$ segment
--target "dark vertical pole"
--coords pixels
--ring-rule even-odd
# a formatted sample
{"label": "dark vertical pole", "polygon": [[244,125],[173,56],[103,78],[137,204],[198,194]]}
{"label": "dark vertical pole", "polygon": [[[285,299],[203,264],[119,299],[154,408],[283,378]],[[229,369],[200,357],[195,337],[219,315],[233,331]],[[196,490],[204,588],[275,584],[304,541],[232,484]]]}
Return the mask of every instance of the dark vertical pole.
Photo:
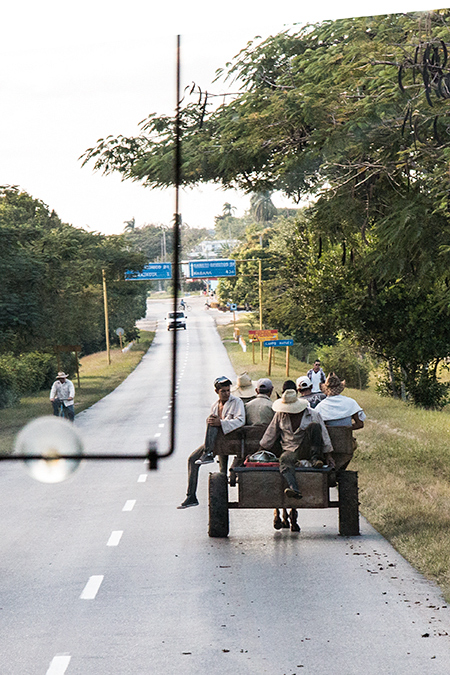
{"label": "dark vertical pole", "polygon": [[[181,178],[181,145],[180,110],[180,35],[177,35],[176,82],[176,105],[175,128],[175,215],[173,247],[174,245],[173,258],[173,311],[176,312],[178,307],[178,291],[180,280],[180,226],[181,216],[179,212],[179,193]],[[170,451],[173,452],[175,445],[176,405],[177,352],[177,331],[175,327],[173,331],[172,354],[172,372],[171,419],[170,442]]]}

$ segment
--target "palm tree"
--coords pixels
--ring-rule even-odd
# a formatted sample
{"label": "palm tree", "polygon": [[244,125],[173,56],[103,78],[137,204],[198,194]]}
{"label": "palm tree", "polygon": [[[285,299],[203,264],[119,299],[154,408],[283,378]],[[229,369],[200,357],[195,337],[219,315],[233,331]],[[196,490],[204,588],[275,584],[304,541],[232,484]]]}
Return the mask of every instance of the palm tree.
{"label": "palm tree", "polygon": [[236,211],[236,207],[233,206],[229,203],[225,203],[223,206],[222,213],[222,217],[224,218],[233,216],[235,211]]}
{"label": "palm tree", "polygon": [[134,231],[135,227],[135,218],[133,217],[132,219],[128,221],[124,221],[125,225],[125,226],[124,230],[129,232]]}
{"label": "palm tree", "polygon": [[268,190],[252,194],[250,212],[255,218],[257,222],[267,222],[273,219],[273,218],[277,213],[277,209],[271,199],[271,192]]}

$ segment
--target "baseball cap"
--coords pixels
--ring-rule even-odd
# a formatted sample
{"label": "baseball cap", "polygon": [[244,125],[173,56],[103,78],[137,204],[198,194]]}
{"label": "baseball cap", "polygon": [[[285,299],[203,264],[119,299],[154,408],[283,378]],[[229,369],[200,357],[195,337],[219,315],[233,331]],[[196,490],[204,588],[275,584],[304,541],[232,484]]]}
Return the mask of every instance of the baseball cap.
{"label": "baseball cap", "polygon": [[221,387],[230,385],[232,384],[230,379],[225,376],[220,376],[214,380],[214,388],[216,389]]}
{"label": "baseball cap", "polygon": [[264,391],[271,390],[273,389],[273,385],[272,381],[268,378],[262,378],[258,380],[256,384],[256,388],[260,391]]}
{"label": "baseball cap", "polygon": [[296,379],[296,381],[297,389],[302,390],[308,389],[308,388],[312,387],[312,383],[310,379],[306,376],[302,376]]}

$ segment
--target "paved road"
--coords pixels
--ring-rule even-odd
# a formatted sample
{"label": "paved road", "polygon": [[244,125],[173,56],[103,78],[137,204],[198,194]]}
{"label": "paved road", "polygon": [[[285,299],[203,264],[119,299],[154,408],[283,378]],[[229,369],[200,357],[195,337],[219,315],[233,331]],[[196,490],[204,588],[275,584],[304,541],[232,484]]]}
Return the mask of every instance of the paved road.
{"label": "paved road", "polygon": [[[437,589],[414,571],[368,524],[362,522],[362,538],[337,537],[337,515],[334,510],[301,512],[301,534],[273,530],[269,511],[231,511],[231,535],[226,541],[207,538],[206,484],[209,467],[201,468],[199,507],[181,511],[175,509],[185,495],[186,455],[202,441],[205,419],[214,396],[210,382],[219,374],[233,375],[231,366],[214,330],[213,315],[197,301],[189,318],[189,329],[178,332],[180,355],[178,441],[176,456],[163,462],[158,473],[147,474],[141,462],[87,463],[67,482],[53,486],[35,482],[17,466],[2,464],[0,476],[1,534],[0,675],[220,675],[381,674],[438,675],[450,672],[450,613]],[[155,342],[135,372],[114,392],[75,420],[85,439],[87,451],[143,451],[149,438],[157,438],[160,448],[167,448],[170,340],[163,321],[168,302],[150,302],[149,316],[160,319]]]}

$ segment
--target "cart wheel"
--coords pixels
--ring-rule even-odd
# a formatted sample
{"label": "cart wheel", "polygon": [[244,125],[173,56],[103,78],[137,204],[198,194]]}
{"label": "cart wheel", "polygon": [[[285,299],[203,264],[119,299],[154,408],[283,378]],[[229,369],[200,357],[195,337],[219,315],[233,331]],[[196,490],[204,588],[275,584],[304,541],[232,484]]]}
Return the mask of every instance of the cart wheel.
{"label": "cart wheel", "polygon": [[227,537],[229,533],[228,493],[228,486],[227,475],[219,472],[209,474],[209,526],[208,533],[210,537]]}
{"label": "cart wheel", "polygon": [[339,497],[339,534],[343,536],[356,536],[360,534],[359,525],[358,479],[357,472],[349,471],[341,471],[338,475]]}

